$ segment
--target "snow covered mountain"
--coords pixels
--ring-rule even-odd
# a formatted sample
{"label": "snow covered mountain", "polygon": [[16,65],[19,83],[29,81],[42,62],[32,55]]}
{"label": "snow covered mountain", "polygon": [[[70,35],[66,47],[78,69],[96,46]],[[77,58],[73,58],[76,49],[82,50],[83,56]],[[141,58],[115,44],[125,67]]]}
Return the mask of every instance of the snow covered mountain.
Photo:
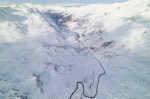
{"label": "snow covered mountain", "polygon": [[[107,4],[79,5],[65,5],[45,6],[29,4],[17,5],[0,6],[0,99],[73,99],[90,99],[84,96],[83,92],[89,97],[96,95],[96,97],[91,99],[150,99],[150,23],[150,0],[132,0],[123,3]],[[78,89],[77,86],[77,82],[83,82],[78,84]],[[82,85],[82,84],[84,85],[84,90]],[[97,88],[98,89],[97,94],[96,93]]]}

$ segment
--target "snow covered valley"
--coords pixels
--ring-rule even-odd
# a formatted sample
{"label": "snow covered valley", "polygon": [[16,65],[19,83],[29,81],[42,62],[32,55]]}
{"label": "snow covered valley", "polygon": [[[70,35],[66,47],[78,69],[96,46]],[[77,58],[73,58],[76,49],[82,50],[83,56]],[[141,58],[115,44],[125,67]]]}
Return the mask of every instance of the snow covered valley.
{"label": "snow covered valley", "polygon": [[150,0],[132,0],[123,3],[105,4],[79,5],[78,6],[70,5],[56,5],[46,6],[29,4],[0,6],[0,99],[150,99],[150,25]]}

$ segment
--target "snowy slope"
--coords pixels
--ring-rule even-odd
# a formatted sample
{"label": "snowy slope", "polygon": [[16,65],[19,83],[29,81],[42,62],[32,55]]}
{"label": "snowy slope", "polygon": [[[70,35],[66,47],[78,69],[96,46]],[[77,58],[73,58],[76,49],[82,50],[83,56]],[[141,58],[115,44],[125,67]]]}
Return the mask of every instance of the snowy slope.
{"label": "snowy slope", "polygon": [[[79,6],[75,7],[70,5],[44,6],[28,4],[18,5],[0,6],[0,99],[68,99],[76,87],[76,82],[80,81],[84,84],[85,90],[85,94],[89,96],[94,96],[97,85],[98,76],[104,72],[99,62],[101,63],[107,73],[100,77],[99,86],[97,96],[93,99],[150,99],[150,93],[150,43],[150,0],[131,0],[127,2],[111,4],[96,4],[84,6]],[[82,93],[83,88],[80,83],[77,90],[70,99],[88,99]]]}

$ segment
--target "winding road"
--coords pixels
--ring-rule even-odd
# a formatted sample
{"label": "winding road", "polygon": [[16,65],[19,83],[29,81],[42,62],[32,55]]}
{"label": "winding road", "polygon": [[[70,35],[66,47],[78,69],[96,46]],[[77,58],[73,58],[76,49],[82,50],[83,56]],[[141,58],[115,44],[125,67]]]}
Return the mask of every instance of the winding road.
{"label": "winding road", "polygon": [[[87,54],[91,52],[87,49],[88,52],[86,54],[87,56],[96,60],[99,64],[100,68],[102,68],[103,72],[104,73],[102,73],[98,76],[96,86],[97,84],[95,94],[92,96],[86,95],[85,92],[84,84],[81,82],[77,82],[76,84],[76,88],[75,89],[70,96],[69,99],[71,99],[75,93],[78,89],[79,84],[81,84],[82,88],[82,93],[85,97],[90,98],[91,98],[91,99],[96,97],[98,92],[100,79],[106,72],[103,66],[99,60],[97,58],[89,56],[89,55]],[[87,41],[87,38],[84,42],[82,42],[83,47],[84,45],[84,49],[88,48],[83,44]]]}

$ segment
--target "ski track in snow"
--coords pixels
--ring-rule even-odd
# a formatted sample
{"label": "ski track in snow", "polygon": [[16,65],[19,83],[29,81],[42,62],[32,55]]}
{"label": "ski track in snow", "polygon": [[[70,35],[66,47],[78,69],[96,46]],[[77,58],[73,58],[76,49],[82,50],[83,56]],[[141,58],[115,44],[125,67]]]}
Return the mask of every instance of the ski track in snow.
{"label": "ski track in snow", "polygon": [[150,1],[148,0],[143,1],[139,0],[131,0],[127,2],[112,4],[97,4],[75,7],[69,7],[66,5],[62,6],[44,6],[28,4],[18,5],[0,6],[0,99],[73,99],[87,99],[88,97],[94,99],[149,99],[150,97],[150,53],[149,39],[150,35]]}

